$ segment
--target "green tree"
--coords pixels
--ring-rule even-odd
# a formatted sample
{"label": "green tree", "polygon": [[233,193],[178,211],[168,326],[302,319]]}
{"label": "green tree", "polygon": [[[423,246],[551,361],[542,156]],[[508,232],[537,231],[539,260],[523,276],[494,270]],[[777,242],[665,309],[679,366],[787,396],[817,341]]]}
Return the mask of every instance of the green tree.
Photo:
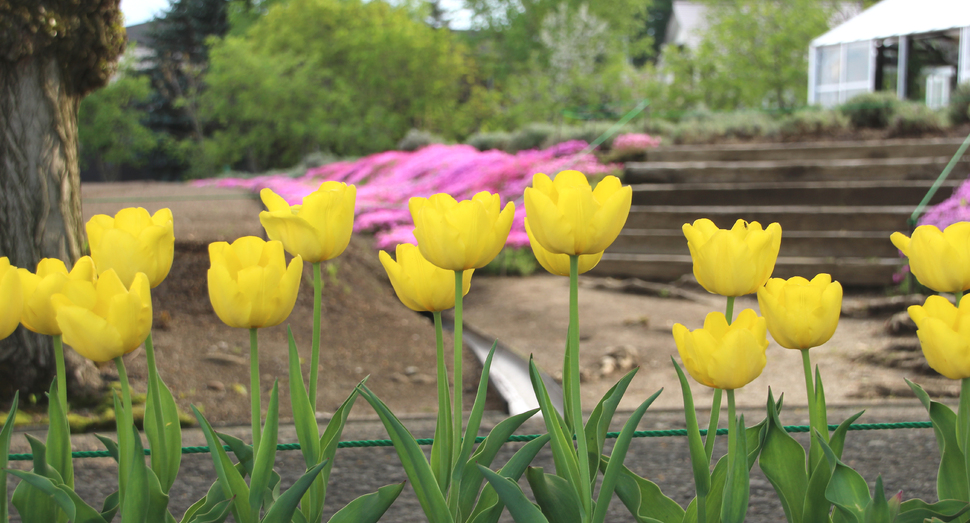
{"label": "green tree", "polygon": [[211,61],[206,81],[208,89],[202,97],[202,113],[217,129],[205,144],[206,161],[214,165],[239,165],[253,171],[292,164],[303,155],[316,150],[328,150],[338,154],[360,154],[390,149],[412,126],[449,137],[458,134],[453,116],[464,88],[462,83],[469,69],[464,49],[447,30],[436,30],[414,19],[407,9],[393,7],[381,1],[340,0],[292,0],[272,7],[241,36],[227,36],[211,46]]}
{"label": "green tree", "polygon": [[708,27],[698,48],[671,54],[671,61],[664,56],[668,71],[673,73],[674,79],[667,96],[667,100],[701,101],[712,109],[763,108],[791,109],[806,103],[808,67],[807,60],[809,41],[827,31],[833,8],[832,3],[816,0],[708,0]]}

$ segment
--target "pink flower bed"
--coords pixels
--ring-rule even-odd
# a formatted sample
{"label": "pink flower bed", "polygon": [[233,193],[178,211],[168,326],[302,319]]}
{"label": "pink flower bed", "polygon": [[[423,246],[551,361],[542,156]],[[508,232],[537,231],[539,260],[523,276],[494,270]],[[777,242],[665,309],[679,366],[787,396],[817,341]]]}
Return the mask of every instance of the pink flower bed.
{"label": "pink flower bed", "polygon": [[658,147],[662,140],[658,137],[653,137],[647,134],[635,133],[621,134],[615,138],[612,144],[613,150],[643,150]]}
{"label": "pink flower bed", "polygon": [[967,205],[970,200],[970,178],[957,188],[949,198],[936,205],[928,207],[925,213],[919,219],[919,225],[936,225],[941,231],[947,226],[960,221],[970,221],[970,206]]}
{"label": "pink flower bed", "polygon": [[301,203],[304,196],[317,189],[322,182],[330,180],[357,185],[357,195],[355,231],[375,231],[378,248],[391,249],[401,243],[414,243],[413,226],[407,205],[409,198],[445,192],[460,200],[471,198],[476,192],[487,191],[500,194],[503,203],[513,200],[516,204],[516,216],[507,244],[515,247],[529,245],[524,228],[525,211],[523,201],[524,190],[531,182],[533,174],[542,172],[552,176],[563,170],[574,169],[589,175],[603,174],[618,169],[619,165],[601,165],[593,154],[581,154],[588,144],[582,141],[570,141],[542,150],[529,150],[511,154],[495,150],[481,152],[469,145],[432,145],[414,152],[394,151],[379,153],[351,162],[338,162],[308,170],[306,174],[295,178],[283,174],[246,178],[225,178],[201,180],[193,183],[206,186],[239,187],[257,192],[264,188],[270,188],[292,204]]}

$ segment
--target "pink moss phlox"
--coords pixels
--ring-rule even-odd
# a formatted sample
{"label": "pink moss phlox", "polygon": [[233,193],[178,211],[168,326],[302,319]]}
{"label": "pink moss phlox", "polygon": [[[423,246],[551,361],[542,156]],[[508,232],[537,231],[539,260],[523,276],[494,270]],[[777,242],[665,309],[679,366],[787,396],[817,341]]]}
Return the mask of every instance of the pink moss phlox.
{"label": "pink moss phlox", "polygon": [[355,161],[337,162],[308,170],[306,174],[294,178],[284,174],[261,176],[247,179],[229,178],[202,180],[194,183],[201,185],[242,188],[257,192],[263,188],[270,188],[291,204],[300,203],[304,196],[315,190],[325,180],[339,181],[357,186],[355,231],[374,231],[378,248],[393,249],[398,243],[414,243],[413,226],[407,204],[410,198],[416,196],[426,197],[436,193],[447,193],[459,200],[471,198],[476,193],[486,191],[499,194],[503,202],[516,201],[517,212],[508,241],[509,246],[529,245],[524,229],[525,215],[523,201],[524,190],[531,184],[533,174],[541,172],[552,176],[563,170],[574,169],[590,175],[604,174],[619,169],[619,165],[603,165],[591,154],[580,154],[587,146],[586,142],[576,140],[561,143],[547,149],[521,151],[515,154],[494,150],[481,152],[471,146],[434,144],[413,152],[389,151],[368,156]]}
{"label": "pink moss phlox", "polygon": [[612,143],[613,150],[640,150],[654,148],[659,146],[661,142],[660,137],[653,137],[647,134],[637,133],[630,133],[617,136]]}
{"label": "pink moss phlox", "polygon": [[970,221],[970,187],[970,177],[955,189],[950,197],[938,204],[928,207],[926,212],[919,218],[919,225],[934,225],[942,230],[954,223],[961,221]]}

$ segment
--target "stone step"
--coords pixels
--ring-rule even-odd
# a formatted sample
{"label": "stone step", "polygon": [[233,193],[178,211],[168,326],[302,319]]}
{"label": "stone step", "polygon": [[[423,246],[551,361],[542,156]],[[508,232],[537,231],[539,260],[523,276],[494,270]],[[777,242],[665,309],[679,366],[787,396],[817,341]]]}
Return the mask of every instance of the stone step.
{"label": "stone step", "polygon": [[[745,161],[630,162],[625,165],[624,182],[632,185],[646,183],[786,182],[831,181],[853,180],[868,181],[935,180],[949,162],[950,157],[938,156],[920,158],[797,160]],[[970,163],[963,159],[955,168],[956,173],[966,173],[970,168]]]}
{"label": "stone step", "polygon": [[780,223],[783,231],[908,231],[907,221],[913,210],[911,206],[696,206],[639,206],[632,206],[625,229],[668,229],[679,230],[686,223],[691,223],[700,218],[710,218],[719,228],[729,228],[739,219],[758,222],[764,227],[773,222]]}
{"label": "stone step", "polygon": [[[789,230],[783,232],[779,256],[795,257],[849,257],[866,258],[877,257],[890,258],[899,255],[889,238],[893,231],[809,231]],[[665,254],[690,255],[686,239],[681,229],[635,229],[625,228],[607,251],[614,254]]]}
{"label": "stone step", "polygon": [[[800,276],[810,279],[820,273],[827,273],[846,287],[872,288],[885,287],[893,284],[893,275],[905,262],[900,258],[832,258],[810,257],[778,257],[772,277],[789,278],[793,276]],[[692,262],[689,255],[658,254],[623,254],[607,252],[599,263],[589,274],[595,276],[634,277],[649,281],[669,282],[692,273]]]}
{"label": "stone step", "polygon": [[810,160],[857,158],[907,158],[945,156],[949,157],[956,153],[963,140],[962,138],[942,138],[938,139],[862,141],[858,142],[830,142],[711,145],[666,146],[647,151],[647,159],[652,162],[721,161],[758,161],[803,159]]}
{"label": "stone step", "polygon": [[[704,183],[654,184],[645,183],[633,185],[633,204],[638,205],[852,205],[908,205],[915,208],[930,188],[933,180],[896,181],[890,184],[885,181],[865,181],[774,182]],[[962,183],[962,179],[945,180],[929,203],[935,204],[949,197],[954,189]]]}

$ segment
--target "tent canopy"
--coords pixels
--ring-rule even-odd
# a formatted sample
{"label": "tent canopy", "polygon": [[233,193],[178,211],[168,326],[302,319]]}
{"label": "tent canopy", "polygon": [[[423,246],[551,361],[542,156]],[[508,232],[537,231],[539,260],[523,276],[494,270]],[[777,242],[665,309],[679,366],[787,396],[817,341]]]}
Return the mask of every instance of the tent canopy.
{"label": "tent canopy", "polygon": [[812,41],[811,45],[815,47],[909,35],[935,32],[970,26],[970,0],[882,0],[881,2]]}

